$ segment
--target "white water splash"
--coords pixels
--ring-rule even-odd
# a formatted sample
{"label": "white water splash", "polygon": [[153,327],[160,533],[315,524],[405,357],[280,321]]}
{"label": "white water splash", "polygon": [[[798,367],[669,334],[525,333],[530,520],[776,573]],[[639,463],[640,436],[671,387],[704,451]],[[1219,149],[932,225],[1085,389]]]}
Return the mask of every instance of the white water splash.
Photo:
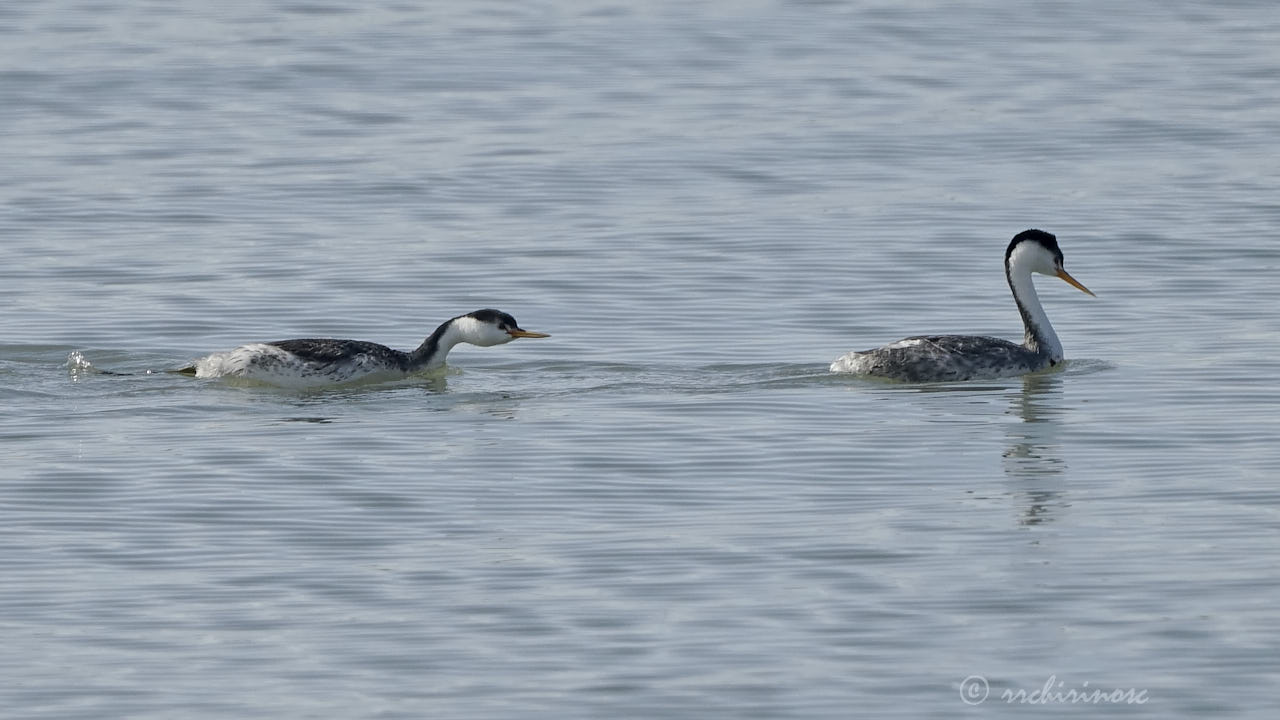
{"label": "white water splash", "polygon": [[84,374],[96,371],[93,365],[79,350],[69,353],[65,365],[73,381],[78,381]]}

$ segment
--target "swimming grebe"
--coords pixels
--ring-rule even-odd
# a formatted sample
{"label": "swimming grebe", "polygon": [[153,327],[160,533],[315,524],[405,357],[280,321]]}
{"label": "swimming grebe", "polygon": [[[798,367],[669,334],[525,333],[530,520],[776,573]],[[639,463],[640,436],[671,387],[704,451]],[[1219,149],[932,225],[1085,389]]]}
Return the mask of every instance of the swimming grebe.
{"label": "swimming grebe", "polygon": [[1032,273],[1056,276],[1089,295],[1095,295],[1064,270],[1062,253],[1053,234],[1031,228],[1016,235],[1008,245],[1005,255],[1005,274],[1025,326],[1025,339],[1021,345],[995,337],[955,335],[913,336],[870,351],[849,352],[831,364],[830,371],[914,382],[950,381],[1005,377],[1033,372],[1057,365],[1063,360],[1063,348],[1040,303],[1032,281]]}
{"label": "swimming grebe", "polygon": [[226,377],[250,380],[288,387],[310,387],[364,380],[394,379],[442,367],[450,350],[459,343],[487,346],[503,344],[518,338],[542,338],[550,335],[521,329],[511,315],[494,309],[483,309],[452,318],[439,326],[418,348],[410,352],[399,351],[377,343],[338,339],[297,339],[244,345],[228,351],[211,354],[178,371],[201,378]]}

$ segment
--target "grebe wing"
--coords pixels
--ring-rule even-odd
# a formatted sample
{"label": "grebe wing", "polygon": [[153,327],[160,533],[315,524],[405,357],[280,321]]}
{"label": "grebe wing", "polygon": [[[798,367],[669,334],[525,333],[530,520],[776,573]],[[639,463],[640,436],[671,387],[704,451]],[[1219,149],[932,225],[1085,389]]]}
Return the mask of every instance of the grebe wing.
{"label": "grebe wing", "polygon": [[852,370],[859,373],[915,381],[965,380],[980,377],[995,377],[1007,374],[1011,371],[1024,372],[1034,369],[1028,349],[999,337],[952,335],[910,336],[880,348],[850,354],[837,361],[842,370]]}
{"label": "grebe wing", "polygon": [[289,353],[306,362],[320,364],[328,364],[354,358],[361,355],[379,359],[389,359],[394,364],[401,364],[400,353],[381,344],[363,341],[332,339],[308,339],[286,340],[266,343]]}
{"label": "grebe wing", "polygon": [[1001,338],[986,336],[962,335],[934,335],[906,338],[886,347],[914,347],[916,352],[940,357],[982,355],[1014,357],[1025,347]]}

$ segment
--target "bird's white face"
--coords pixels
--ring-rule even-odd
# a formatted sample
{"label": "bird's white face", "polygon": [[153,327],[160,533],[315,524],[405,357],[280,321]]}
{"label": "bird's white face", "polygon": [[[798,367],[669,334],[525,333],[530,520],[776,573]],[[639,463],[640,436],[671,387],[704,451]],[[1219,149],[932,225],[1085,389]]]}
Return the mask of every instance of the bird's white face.
{"label": "bird's white face", "polygon": [[515,338],[500,327],[498,323],[484,322],[468,316],[458,319],[457,324],[462,334],[463,341],[474,345],[485,347],[507,343]]}
{"label": "bird's white face", "polygon": [[1031,272],[1058,277],[1074,287],[1090,295],[1095,294],[1065,271],[1060,261],[1049,249],[1037,242],[1024,241],[1015,247],[1010,259],[1012,264],[1027,267]]}
{"label": "bird's white face", "polygon": [[1016,246],[1013,251],[1013,255],[1010,259],[1012,264],[1016,266],[1022,266],[1035,273],[1053,276],[1058,274],[1059,267],[1052,252],[1038,242],[1024,241]]}
{"label": "bird's white face", "polygon": [[483,321],[473,317],[465,316],[455,321],[462,334],[462,341],[475,345],[485,347],[504,344],[521,337],[535,338],[548,337],[547,334],[522,330],[514,324],[501,319],[493,321]]}

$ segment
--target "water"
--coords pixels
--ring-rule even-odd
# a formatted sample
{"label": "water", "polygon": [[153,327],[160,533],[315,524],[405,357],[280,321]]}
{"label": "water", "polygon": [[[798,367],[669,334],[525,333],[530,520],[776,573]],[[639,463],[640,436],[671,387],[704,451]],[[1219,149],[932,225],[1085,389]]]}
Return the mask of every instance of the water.
{"label": "water", "polygon": [[[0,8],[0,478],[0,706],[10,718],[441,717],[937,717],[978,716],[1271,717],[1279,624],[1278,300],[1280,20],[1269,3],[610,3],[49,3]],[[1061,373],[980,383],[928,386],[881,384],[826,374],[835,356],[924,331],[1021,335],[999,266],[1007,238],[1030,226],[1057,233],[1072,271],[1098,298],[1043,277],[1038,288],[1071,360]],[[146,373],[250,340],[352,336],[410,349],[447,316],[497,306],[551,339],[455,350],[448,376],[303,394]],[[1129,690],[1130,701],[1071,703],[1066,691]],[[77,350],[95,366],[136,375],[68,371],[66,357]]]}

